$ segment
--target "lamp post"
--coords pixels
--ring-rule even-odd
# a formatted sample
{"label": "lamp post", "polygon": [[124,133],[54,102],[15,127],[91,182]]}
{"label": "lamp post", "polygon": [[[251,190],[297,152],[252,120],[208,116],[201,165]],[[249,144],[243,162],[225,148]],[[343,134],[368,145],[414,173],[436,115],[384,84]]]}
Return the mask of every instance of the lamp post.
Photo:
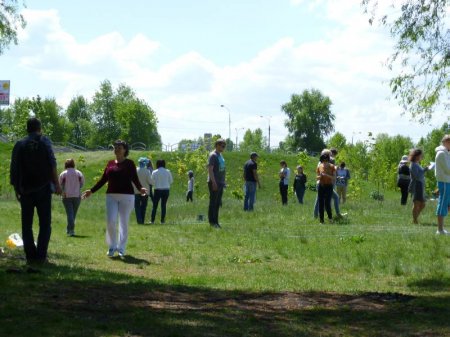
{"label": "lamp post", "polygon": [[268,151],[269,153],[271,148],[270,146],[271,142],[270,144],[271,134],[270,119],[273,117],[271,116],[265,116],[261,115],[258,117],[263,118],[267,118],[268,122]]}
{"label": "lamp post", "polygon": [[237,151],[238,147],[238,131],[240,130],[244,130],[245,128],[243,127],[241,128],[235,128],[236,134],[236,144],[235,146]]}
{"label": "lamp post", "polygon": [[229,109],[223,104],[222,104],[219,106],[227,110],[228,112],[229,121],[228,119],[229,128],[229,135],[228,139],[231,139],[231,113]]}

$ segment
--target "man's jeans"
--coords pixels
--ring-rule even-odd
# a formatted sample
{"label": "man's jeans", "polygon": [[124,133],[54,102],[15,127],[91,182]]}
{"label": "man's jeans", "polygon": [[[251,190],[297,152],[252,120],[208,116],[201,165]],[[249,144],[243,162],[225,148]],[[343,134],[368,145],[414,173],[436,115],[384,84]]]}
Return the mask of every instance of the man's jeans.
{"label": "man's jeans", "polygon": [[144,224],[145,219],[145,215],[148,203],[148,195],[135,194],[135,205],[134,203],[136,217],[138,225],[139,224]]}
{"label": "man's jeans", "polygon": [[[24,194],[20,196],[22,228],[22,235],[26,257],[27,261],[44,261],[47,257],[48,246],[51,235],[51,192],[50,185],[47,185],[39,190],[28,194]],[[36,247],[34,242],[33,229],[32,229],[34,213],[34,208],[36,208],[39,220],[39,233]]]}
{"label": "man's jeans", "polygon": [[211,182],[209,182],[208,185],[210,196],[208,212],[208,219],[210,224],[212,225],[219,224],[219,209],[221,205],[224,186],[222,185],[218,185],[218,187],[217,191],[213,191]]}
{"label": "man's jeans", "polygon": [[62,201],[66,212],[67,218],[67,234],[74,234],[75,221],[78,209],[80,205],[81,199],[80,197],[72,197],[68,198],[63,198]]}
{"label": "man's jeans", "polygon": [[251,211],[253,210],[256,194],[256,192],[257,182],[250,181],[246,181],[245,184],[245,188],[244,207],[244,211]]}

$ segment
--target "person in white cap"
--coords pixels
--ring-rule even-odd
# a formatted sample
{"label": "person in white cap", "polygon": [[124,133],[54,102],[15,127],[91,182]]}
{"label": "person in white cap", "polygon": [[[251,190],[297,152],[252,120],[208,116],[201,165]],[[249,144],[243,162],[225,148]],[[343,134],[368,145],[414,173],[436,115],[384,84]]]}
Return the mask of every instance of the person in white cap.
{"label": "person in white cap", "polygon": [[408,194],[408,189],[410,182],[410,169],[408,165],[408,156],[404,155],[401,159],[398,166],[397,185],[400,189],[401,193],[401,205],[405,205],[407,204]]}

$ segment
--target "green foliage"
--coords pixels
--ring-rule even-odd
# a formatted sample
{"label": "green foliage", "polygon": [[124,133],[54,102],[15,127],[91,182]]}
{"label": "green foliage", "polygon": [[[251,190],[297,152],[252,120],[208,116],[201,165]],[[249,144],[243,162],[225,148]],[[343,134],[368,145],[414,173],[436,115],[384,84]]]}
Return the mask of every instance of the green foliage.
{"label": "green foliage", "polygon": [[95,144],[102,146],[107,147],[115,140],[119,138],[121,129],[114,110],[114,92],[110,81],[106,80],[100,84],[100,89],[95,93],[90,107],[93,118],[95,132],[92,134],[93,138],[90,143],[94,145]]}
{"label": "green foliage", "polygon": [[383,194],[378,191],[373,191],[371,192],[370,193],[370,197],[375,200],[380,201],[384,201],[384,194]]}
{"label": "green foliage", "polygon": [[449,107],[450,83],[449,79],[450,55],[448,19],[449,5],[449,0],[412,0],[392,1],[388,13],[377,13],[378,0],[362,0],[362,5],[370,15],[369,23],[373,23],[376,17],[380,17],[380,24],[389,28],[392,37],[396,43],[392,54],[387,63],[388,68],[395,73],[390,81],[391,93],[399,102],[403,109],[420,122],[424,123],[430,120],[435,109],[443,104],[445,108]]}
{"label": "green foliage", "polygon": [[27,134],[26,129],[26,122],[30,116],[30,99],[25,99],[17,98],[12,105],[5,109],[0,109],[0,116],[1,124],[0,122],[1,133],[5,134],[11,139],[15,140],[23,137]]}
{"label": "green foliage", "polygon": [[332,104],[331,99],[323,95],[319,90],[313,89],[309,91],[305,89],[301,95],[295,94],[291,95],[291,101],[281,106],[288,118],[284,124],[288,128],[289,134],[286,140],[286,144],[294,151],[300,150],[305,150],[319,152],[325,147],[324,138],[334,130],[334,121],[335,117],[330,108]]}
{"label": "green foliage", "polygon": [[64,142],[68,140],[70,132],[70,130],[67,118],[62,114],[62,109],[56,102],[55,98],[45,98],[43,101],[39,95],[36,97],[31,99],[29,103],[29,107],[32,112],[35,116],[41,120],[43,132],[54,142]]}
{"label": "green foliage", "polygon": [[311,157],[306,153],[308,152],[303,151],[301,152],[299,152],[297,156],[298,156],[297,164],[303,167],[309,166],[309,165],[311,162]]}
{"label": "green foliage", "polygon": [[346,147],[347,143],[346,138],[342,133],[338,132],[337,132],[328,140],[327,147],[330,148],[342,149]]}
{"label": "green foliage", "polygon": [[26,24],[25,20],[20,12],[20,5],[21,1],[15,0],[2,0],[0,3],[0,55],[3,54],[6,48],[13,43],[17,45],[18,41],[17,36],[18,29],[25,28]]}
{"label": "green foliage", "polygon": [[92,118],[91,113],[89,107],[89,102],[82,96],[77,96],[72,99],[68,106],[66,111],[66,115],[69,121],[72,125],[72,129],[69,138],[69,142],[78,145],[85,147],[89,147],[89,140],[92,136],[93,130]]}
{"label": "green foliage", "polygon": [[262,130],[258,127],[257,129],[253,131],[249,129],[246,130],[243,137],[243,141],[239,144],[239,148],[241,152],[248,152],[246,153],[255,152],[262,152],[264,148],[265,141],[264,139]]}

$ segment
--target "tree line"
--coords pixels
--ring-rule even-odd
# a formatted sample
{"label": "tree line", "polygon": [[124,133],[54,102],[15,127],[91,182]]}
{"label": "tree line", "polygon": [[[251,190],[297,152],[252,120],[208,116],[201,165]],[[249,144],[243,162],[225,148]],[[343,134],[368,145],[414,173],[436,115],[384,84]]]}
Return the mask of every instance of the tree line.
{"label": "tree line", "polygon": [[120,84],[117,89],[113,88],[109,80],[104,80],[90,101],[81,95],[72,98],[66,110],[59,106],[54,98],[43,98],[39,96],[31,98],[18,98],[10,107],[0,110],[0,133],[6,135],[11,139],[17,139],[26,135],[25,122],[30,116],[35,116],[41,120],[43,128],[53,142],[69,142],[86,148],[107,147],[115,140],[119,138],[124,139],[130,143],[141,142],[153,149],[161,149],[161,137],[157,129],[157,118],[155,113],[149,105],[143,100],[138,98],[133,90],[124,84]]}

